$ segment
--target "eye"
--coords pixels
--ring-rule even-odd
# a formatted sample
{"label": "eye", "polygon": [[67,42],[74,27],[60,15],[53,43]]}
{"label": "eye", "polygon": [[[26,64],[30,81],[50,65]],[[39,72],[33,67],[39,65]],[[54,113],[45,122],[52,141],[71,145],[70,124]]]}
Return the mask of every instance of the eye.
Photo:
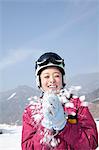
{"label": "eye", "polygon": [[44,76],[45,79],[48,79],[49,77],[49,75]]}
{"label": "eye", "polygon": [[61,76],[59,74],[55,74],[55,77],[58,78]]}
{"label": "eye", "polygon": [[56,77],[61,77],[58,75],[56,75]]}

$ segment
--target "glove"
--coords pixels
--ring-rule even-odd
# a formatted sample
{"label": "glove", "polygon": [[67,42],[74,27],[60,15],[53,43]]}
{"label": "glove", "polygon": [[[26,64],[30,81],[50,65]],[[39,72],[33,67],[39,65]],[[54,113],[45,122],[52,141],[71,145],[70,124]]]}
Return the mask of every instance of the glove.
{"label": "glove", "polygon": [[63,129],[66,123],[66,121],[63,108],[61,102],[60,102],[58,97],[55,93],[51,92],[49,93],[45,93],[43,97],[43,105],[42,103],[43,109],[43,113],[44,117],[42,121],[42,125],[47,128],[50,129],[59,130]]}
{"label": "glove", "polygon": [[88,106],[88,104],[89,103],[85,102],[85,96],[80,96],[80,97],[76,95],[71,93],[72,92],[78,94],[76,92],[82,87],[78,86],[75,86],[77,87],[71,86],[73,87],[69,88],[69,90],[63,89],[61,90],[59,96],[61,98],[59,98],[62,103],[64,106],[64,110],[68,115],[72,115],[75,116],[77,111],[79,108],[79,107],[83,106],[84,107]]}
{"label": "glove", "polygon": [[71,92],[65,89],[62,89],[59,94],[59,99],[64,106],[64,110],[66,114],[74,116],[76,115],[76,108],[73,103],[73,102],[70,101],[71,97],[72,99],[72,94],[70,93]]}

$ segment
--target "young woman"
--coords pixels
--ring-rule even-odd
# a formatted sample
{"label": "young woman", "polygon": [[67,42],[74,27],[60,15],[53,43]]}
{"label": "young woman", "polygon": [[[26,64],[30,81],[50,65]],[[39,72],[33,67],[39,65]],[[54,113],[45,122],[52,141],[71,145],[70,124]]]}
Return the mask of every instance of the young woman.
{"label": "young woman", "polygon": [[22,150],[94,150],[97,148],[98,144],[98,137],[96,125],[93,118],[84,102],[82,101],[83,97],[78,97],[73,95],[67,91],[63,93],[65,85],[64,80],[65,73],[64,66],[65,66],[64,61],[60,56],[55,53],[49,52],[44,54],[37,60],[35,68],[36,70],[36,79],[38,87],[42,90],[42,97],[34,97],[31,101],[31,102],[26,108],[23,114],[23,119],[22,140]]}

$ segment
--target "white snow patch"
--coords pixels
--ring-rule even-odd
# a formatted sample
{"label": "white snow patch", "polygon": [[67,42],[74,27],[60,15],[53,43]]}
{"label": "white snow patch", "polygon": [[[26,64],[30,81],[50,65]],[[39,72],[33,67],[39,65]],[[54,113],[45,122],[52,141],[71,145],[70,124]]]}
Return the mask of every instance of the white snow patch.
{"label": "white snow patch", "polygon": [[7,100],[9,100],[13,98],[16,94],[16,92],[12,94],[11,95]]}
{"label": "white snow patch", "polygon": [[1,125],[0,123],[0,129],[4,131],[4,134],[0,134],[0,150],[21,150],[21,137],[22,127],[21,126],[17,126],[3,125],[5,124]]}

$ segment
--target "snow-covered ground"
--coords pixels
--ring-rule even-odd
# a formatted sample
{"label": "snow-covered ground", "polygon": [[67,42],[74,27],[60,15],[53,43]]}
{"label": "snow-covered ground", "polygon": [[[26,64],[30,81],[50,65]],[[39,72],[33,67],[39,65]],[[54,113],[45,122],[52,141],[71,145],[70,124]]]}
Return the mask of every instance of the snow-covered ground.
{"label": "snow-covered ground", "polygon": [[[0,150],[21,150],[21,135],[22,127],[20,126],[13,126],[2,124],[4,125],[0,124],[0,131],[2,129],[4,133],[5,134],[0,134]],[[99,134],[99,121],[95,122],[97,123],[98,132]],[[99,150],[99,147],[96,149]]]}
{"label": "snow-covered ground", "polygon": [[0,129],[3,129],[4,134],[0,134],[0,150],[21,150],[21,135],[22,127],[21,126],[17,126],[3,125],[5,124],[1,125],[0,123]]}

